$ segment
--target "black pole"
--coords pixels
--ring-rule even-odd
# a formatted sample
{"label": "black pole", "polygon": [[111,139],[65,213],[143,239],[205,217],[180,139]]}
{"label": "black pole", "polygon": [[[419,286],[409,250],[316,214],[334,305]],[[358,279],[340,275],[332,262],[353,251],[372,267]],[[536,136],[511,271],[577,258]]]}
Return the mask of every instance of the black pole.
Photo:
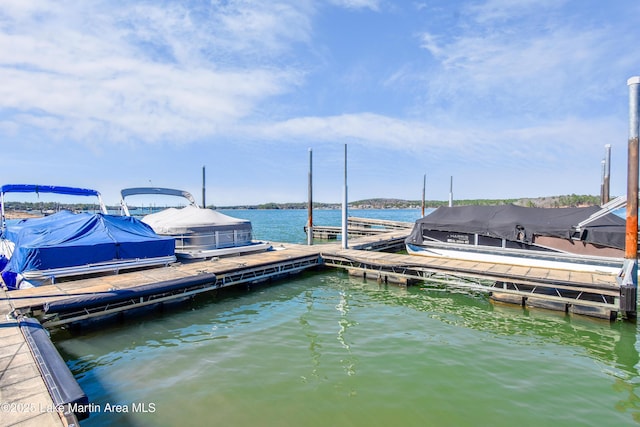
{"label": "black pole", "polygon": [[205,208],[206,208],[206,200],[205,195],[206,191],[205,186],[205,166],[203,166],[202,169],[202,207]]}

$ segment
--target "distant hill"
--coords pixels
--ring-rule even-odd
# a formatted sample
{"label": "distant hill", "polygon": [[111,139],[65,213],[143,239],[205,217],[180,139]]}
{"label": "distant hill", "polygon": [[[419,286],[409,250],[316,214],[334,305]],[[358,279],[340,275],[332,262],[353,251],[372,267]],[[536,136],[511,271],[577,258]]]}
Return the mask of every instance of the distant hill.
{"label": "distant hill", "polygon": [[[563,207],[596,206],[600,204],[600,197],[591,195],[573,195],[550,196],[533,198],[507,199],[476,199],[454,200],[454,206],[461,205],[495,205],[512,204],[529,207]],[[422,202],[418,200],[409,200],[389,198],[375,198],[349,202],[349,208],[356,209],[416,209],[421,208]],[[307,209],[307,202],[294,202],[290,203],[269,203],[257,205],[223,206],[217,206],[216,209]],[[313,209],[341,209],[341,203],[328,203],[314,202]],[[426,200],[426,207],[431,208],[448,205],[448,201]]]}
{"label": "distant hill", "polygon": [[[599,205],[600,200],[599,196],[572,194],[568,195],[513,199],[476,199],[454,200],[454,205],[495,205],[512,204],[530,207],[561,207],[594,206]],[[20,202],[6,202],[5,207],[6,211],[10,211],[38,213],[63,209],[68,209],[74,211],[91,211],[96,209],[96,205],[78,204],[36,203]],[[422,202],[418,200],[409,200],[389,198],[374,198],[349,202],[349,208],[354,209],[420,209]],[[293,202],[289,203],[270,203],[255,205],[216,206],[208,206],[218,209],[307,209],[307,202]],[[341,209],[341,203],[330,203],[314,202],[314,209]],[[426,208],[432,208],[448,205],[448,201],[426,200]],[[117,211],[120,206],[108,206],[110,210]]]}

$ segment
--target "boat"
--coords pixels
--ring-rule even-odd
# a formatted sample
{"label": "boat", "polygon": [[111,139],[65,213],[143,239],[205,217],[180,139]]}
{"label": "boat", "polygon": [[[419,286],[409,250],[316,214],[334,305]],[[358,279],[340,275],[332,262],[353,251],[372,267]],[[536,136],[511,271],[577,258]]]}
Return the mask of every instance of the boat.
{"label": "boat", "polygon": [[121,208],[124,215],[132,216],[125,198],[136,195],[153,195],[174,196],[186,199],[188,204],[181,208],[170,207],[157,212],[145,215],[140,220],[149,225],[158,235],[169,236],[175,239],[175,252],[177,257],[187,259],[202,259],[225,256],[238,255],[269,250],[272,246],[267,242],[253,241],[252,225],[249,220],[235,218],[216,211],[212,209],[199,207],[193,196],[187,191],[170,188],[154,187],[135,187],[121,190]]}
{"label": "boat", "polygon": [[[95,190],[75,187],[11,184],[0,187],[0,201],[2,220],[0,235],[0,273],[6,288],[10,290],[50,284],[60,279],[92,274],[115,273],[126,270],[166,265],[176,261],[173,240],[156,234],[148,225],[136,219],[109,214],[99,192]],[[14,220],[8,220],[5,208],[5,198],[8,193],[49,193],[78,196],[96,196],[98,201],[99,213],[83,212],[75,213],[65,209],[46,216]]]}
{"label": "boat", "polygon": [[623,263],[626,228],[626,220],[612,212],[627,202],[623,196],[602,207],[542,208],[516,206],[511,204],[496,206],[467,206],[439,207],[429,214],[416,221],[410,235],[405,240],[407,252],[411,254],[535,267],[564,268],[581,271],[600,271],[618,273]]}

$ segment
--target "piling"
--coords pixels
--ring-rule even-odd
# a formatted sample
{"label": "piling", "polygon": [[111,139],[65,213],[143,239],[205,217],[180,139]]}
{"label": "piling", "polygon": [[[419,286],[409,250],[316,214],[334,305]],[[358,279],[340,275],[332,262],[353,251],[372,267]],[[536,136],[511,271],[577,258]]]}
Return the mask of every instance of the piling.
{"label": "piling", "polygon": [[206,191],[205,182],[205,166],[203,166],[202,169],[202,207],[205,208],[206,208],[206,200],[205,195]]}
{"label": "piling", "polygon": [[342,248],[347,250],[348,246],[348,207],[347,174],[347,143],[344,146],[344,183],[343,194],[342,217]]}
{"label": "piling", "polygon": [[609,203],[610,199],[610,168],[611,148],[611,144],[605,144],[605,158],[603,184],[603,204]]}
{"label": "piling", "polygon": [[638,238],[638,193],[639,167],[638,158],[639,124],[638,118],[639,102],[640,76],[629,78],[627,83],[629,87],[629,105],[630,119],[628,149],[627,198],[626,221],[625,262],[623,271],[620,278],[620,310],[628,318],[635,318],[637,314],[637,275],[638,271],[637,262]]}
{"label": "piling", "polygon": [[308,183],[308,210],[307,233],[307,244],[312,246],[313,242],[313,208],[312,185],[312,150],[313,149],[309,148],[309,160]]}
{"label": "piling", "polygon": [[424,217],[425,215],[425,206],[426,202],[425,198],[426,186],[426,174],[424,174],[423,179],[422,198],[421,212],[421,216]]}

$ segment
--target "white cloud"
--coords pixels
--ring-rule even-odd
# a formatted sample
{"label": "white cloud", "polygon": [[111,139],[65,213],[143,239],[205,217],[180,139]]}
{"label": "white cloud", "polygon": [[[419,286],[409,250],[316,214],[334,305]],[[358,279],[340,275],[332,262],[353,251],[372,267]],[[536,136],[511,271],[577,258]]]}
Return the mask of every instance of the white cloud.
{"label": "white cloud", "polygon": [[492,22],[510,20],[525,15],[546,13],[547,11],[561,8],[568,0],[519,0],[515,2],[512,0],[488,0],[483,3],[472,4],[465,8],[467,12],[475,22],[486,24]]}
{"label": "white cloud", "polygon": [[111,138],[117,140],[191,140],[221,132],[238,120],[248,117],[264,99],[287,91],[298,84],[301,74],[285,66],[273,66],[273,59],[287,51],[292,39],[306,40],[310,25],[302,10],[282,2],[266,9],[261,2],[240,1],[224,6],[215,3],[209,9],[187,11],[179,2],[160,5],[126,3],[119,9],[108,3],[33,2],[11,2],[0,14],[0,81],[0,108],[4,121],[26,129],[36,127],[50,133],[51,138],[68,138],[81,140]]}
{"label": "white cloud", "polygon": [[334,5],[350,9],[370,9],[377,12],[380,8],[380,0],[328,0]]}
{"label": "white cloud", "polygon": [[624,42],[629,37],[622,28],[577,19],[576,14],[565,16],[561,8],[567,2],[537,1],[511,2],[507,0],[492,0],[467,7],[463,18],[456,28],[429,28],[418,36],[420,46],[427,51],[436,62],[424,74],[429,103],[433,105],[443,104],[451,111],[472,109],[484,106],[480,114],[490,111],[497,115],[525,117],[532,113],[545,118],[561,116],[587,109],[619,84],[612,76],[629,68]]}
{"label": "white cloud", "polygon": [[[552,163],[562,163],[600,149],[605,143],[624,139],[624,121],[607,117],[594,120],[570,117],[532,126],[518,126],[494,128],[482,128],[462,122],[450,127],[412,120],[396,119],[369,113],[341,115],[323,118],[315,117],[297,118],[259,128],[250,128],[250,132],[265,139],[298,141],[306,144],[313,141],[355,143],[371,148],[395,149],[413,153],[431,152],[435,155],[471,159],[475,162],[483,162],[489,167],[510,167],[516,165],[526,165],[530,167],[535,164]],[[505,158],[509,159],[507,164],[501,164]]]}

